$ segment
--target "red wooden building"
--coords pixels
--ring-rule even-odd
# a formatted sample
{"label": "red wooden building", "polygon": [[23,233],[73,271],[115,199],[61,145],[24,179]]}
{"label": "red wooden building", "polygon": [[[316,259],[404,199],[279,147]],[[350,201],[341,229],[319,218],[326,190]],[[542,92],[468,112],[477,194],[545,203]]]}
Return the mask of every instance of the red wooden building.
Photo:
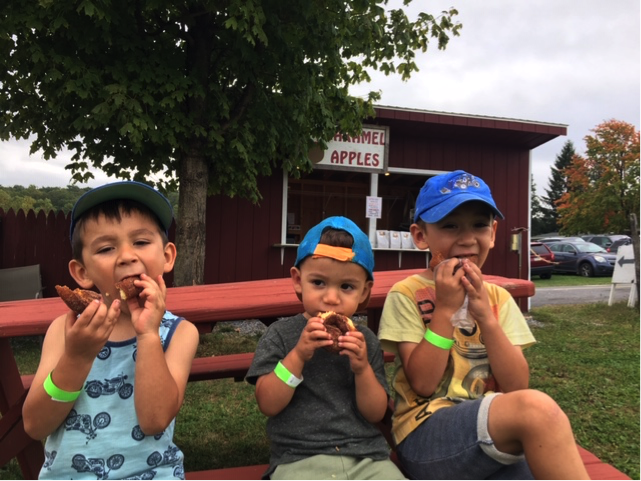
{"label": "red wooden building", "polygon": [[[490,185],[495,201],[507,220],[499,221],[496,245],[483,269],[485,273],[512,278],[528,278],[529,260],[526,231],[523,238],[522,255],[511,250],[514,229],[530,227],[530,150],[567,132],[566,125],[384,107],[377,107],[377,117],[368,121],[362,137],[343,143],[338,137],[320,159],[320,150],[312,157],[318,161],[313,172],[294,180],[280,170],[258,181],[262,199],[258,206],[242,199],[214,196],[209,198],[207,206],[207,239],[204,280],[206,284],[287,277],[295,258],[297,244],[308,229],[324,218],[333,215],[345,215],[355,221],[370,237],[375,246],[378,231],[401,232],[408,229],[416,196],[427,178],[438,173],[461,169],[481,177]],[[40,264],[44,298],[56,296],[55,284],[75,285],[66,268],[72,254],[68,239],[69,219],[62,212],[46,214],[42,211],[6,215],[0,209],[0,269]],[[375,248],[376,270],[424,268],[427,260],[426,253],[415,249]],[[368,218],[367,213],[372,208],[368,200],[373,201],[380,218]],[[168,285],[173,285],[173,274],[166,275]],[[169,234],[173,241],[174,226]]]}
{"label": "red wooden building", "polygon": [[[209,197],[207,208],[207,242],[204,279],[206,284],[272,278],[287,277],[295,259],[296,245],[307,230],[324,218],[333,215],[344,215],[356,222],[376,245],[376,231],[383,230],[401,232],[408,229],[416,196],[427,178],[434,174],[461,169],[483,178],[491,188],[496,202],[506,219],[499,222],[496,245],[484,268],[484,273],[513,278],[528,278],[529,257],[527,232],[518,234],[521,228],[529,228],[530,220],[531,150],[567,132],[566,125],[386,107],[376,107],[376,118],[367,121],[368,139],[351,139],[351,144],[372,143],[373,153],[353,154],[352,166],[321,165],[330,158],[343,159],[330,148],[313,172],[295,179],[280,171],[258,181],[262,199],[257,206],[245,200],[218,196]],[[413,249],[375,249],[376,270],[419,268],[426,266],[426,253]],[[368,196],[379,201],[380,219],[367,218]],[[515,235],[523,236],[521,253],[512,250]],[[342,144],[345,151],[363,146]],[[385,152],[383,163],[376,152]]]}

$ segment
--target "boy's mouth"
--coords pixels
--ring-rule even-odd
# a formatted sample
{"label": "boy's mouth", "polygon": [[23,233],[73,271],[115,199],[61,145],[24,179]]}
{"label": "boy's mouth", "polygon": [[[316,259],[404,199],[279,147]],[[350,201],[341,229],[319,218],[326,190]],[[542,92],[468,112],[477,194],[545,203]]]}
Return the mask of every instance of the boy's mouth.
{"label": "boy's mouth", "polygon": [[139,280],[140,278],[140,274],[131,274],[133,275],[128,275],[121,278],[119,282],[122,282],[126,280],[126,279],[133,278],[136,280]]}
{"label": "boy's mouth", "polygon": [[461,255],[458,255],[453,257],[460,259],[458,260],[462,263],[463,260],[467,260],[471,262],[473,259],[477,257],[477,255],[475,254],[465,254]]}

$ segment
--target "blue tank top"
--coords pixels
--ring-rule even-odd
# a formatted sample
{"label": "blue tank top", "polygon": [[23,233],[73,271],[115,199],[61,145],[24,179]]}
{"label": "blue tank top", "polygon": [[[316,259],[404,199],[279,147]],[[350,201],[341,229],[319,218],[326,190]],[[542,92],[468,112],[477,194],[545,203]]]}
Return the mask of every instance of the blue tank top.
{"label": "blue tank top", "polygon": [[[86,380],[83,390],[66,419],[47,439],[45,445],[45,462],[39,474],[39,479],[90,479],[94,480],[117,479],[184,479],[183,453],[173,442],[175,418],[164,431],[154,436],[145,436],[141,431],[135,411],[134,398],[135,368],[137,349],[137,339],[133,338],[125,341],[115,342],[108,341],[96,358]],[[159,329],[163,350],[167,349],[176,327],[183,320],[166,310]]]}

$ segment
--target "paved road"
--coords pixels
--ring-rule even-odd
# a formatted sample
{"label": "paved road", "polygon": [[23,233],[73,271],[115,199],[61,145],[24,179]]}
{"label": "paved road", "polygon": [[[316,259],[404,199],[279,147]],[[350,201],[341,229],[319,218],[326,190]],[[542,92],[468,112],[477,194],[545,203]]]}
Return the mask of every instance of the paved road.
{"label": "paved road", "polygon": [[[535,296],[531,299],[530,304],[530,308],[539,307],[543,305],[576,304],[602,302],[607,303],[609,299],[611,289],[611,285],[597,285],[593,286],[556,287],[546,288],[536,288]],[[629,297],[630,287],[626,286],[620,285],[615,289],[614,302],[627,302]]]}

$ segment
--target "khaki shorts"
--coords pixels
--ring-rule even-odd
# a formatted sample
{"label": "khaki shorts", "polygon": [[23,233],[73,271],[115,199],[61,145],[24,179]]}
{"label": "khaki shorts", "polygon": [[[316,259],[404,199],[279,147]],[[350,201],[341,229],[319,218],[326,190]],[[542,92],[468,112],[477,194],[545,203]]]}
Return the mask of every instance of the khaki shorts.
{"label": "khaki shorts", "polygon": [[299,480],[322,479],[330,480],[337,479],[343,480],[352,479],[406,479],[396,465],[390,459],[375,461],[369,458],[357,458],[349,456],[333,455],[317,455],[296,462],[279,465],[271,475],[271,479],[295,479]]}

